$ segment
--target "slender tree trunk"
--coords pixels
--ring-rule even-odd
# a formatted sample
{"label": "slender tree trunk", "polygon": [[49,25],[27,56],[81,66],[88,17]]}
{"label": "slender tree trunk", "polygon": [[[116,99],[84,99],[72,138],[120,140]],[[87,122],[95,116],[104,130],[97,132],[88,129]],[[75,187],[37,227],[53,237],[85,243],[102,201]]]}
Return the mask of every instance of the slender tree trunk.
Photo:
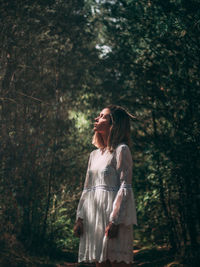
{"label": "slender tree trunk", "polygon": [[[165,199],[163,182],[162,179],[162,175],[160,169],[161,164],[160,163],[160,157],[158,153],[159,152],[155,153],[155,154],[157,169],[156,176],[157,174],[159,185],[159,189],[160,199],[163,209],[165,216],[169,224],[169,240],[173,251],[177,251],[176,250],[179,246],[178,238],[176,232],[175,228],[175,224],[173,220],[168,211]],[[154,138],[155,146],[157,149],[158,145],[158,137],[156,120],[155,115],[155,111],[152,111],[152,118],[154,133]]]}

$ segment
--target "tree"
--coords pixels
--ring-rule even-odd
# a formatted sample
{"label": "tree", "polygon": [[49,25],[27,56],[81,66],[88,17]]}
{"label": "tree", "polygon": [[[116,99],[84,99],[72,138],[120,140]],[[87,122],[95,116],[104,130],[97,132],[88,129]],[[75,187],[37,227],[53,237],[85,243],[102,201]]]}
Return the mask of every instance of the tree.
{"label": "tree", "polygon": [[[183,255],[190,254],[188,258],[198,255],[198,246],[197,233],[199,229],[199,202],[197,198],[199,189],[198,175],[199,141],[199,76],[198,72],[199,60],[198,54],[200,41],[199,36],[199,1],[192,1],[189,6],[187,1],[145,1],[107,1],[99,5],[99,21],[102,25],[102,45],[108,45],[111,51],[101,60],[105,67],[105,77],[102,83],[102,89],[108,90],[112,97],[113,102],[124,106],[137,115],[139,121],[134,124],[133,137],[135,148],[134,153],[136,173],[134,184],[137,192],[139,215],[139,220],[147,223],[141,225],[146,228],[145,237],[149,236],[150,241],[161,243],[168,242],[174,251]],[[141,156],[141,149],[145,150]]]}
{"label": "tree", "polygon": [[87,161],[86,145],[89,140],[77,134],[76,121],[71,116],[72,112],[78,110],[78,98],[87,86],[87,73],[96,63],[98,55],[93,42],[93,37],[88,20],[90,10],[86,7],[84,1],[33,1],[2,1],[0,10],[1,14],[1,89],[1,132],[0,136],[1,142],[1,178],[0,182],[1,198],[1,223],[2,243],[6,239],[5,234],[14,235],[25,244],[27,248],[34,249],[40,251],[51,244],[53,246],[57,239],[56,234],[60,211],[71,198],[73,204],[69,203],[65,209],[66,220],[70,220],[72,224],[78,196],[75,195],[82,185],[82,178],[85,171],[85,165]]}

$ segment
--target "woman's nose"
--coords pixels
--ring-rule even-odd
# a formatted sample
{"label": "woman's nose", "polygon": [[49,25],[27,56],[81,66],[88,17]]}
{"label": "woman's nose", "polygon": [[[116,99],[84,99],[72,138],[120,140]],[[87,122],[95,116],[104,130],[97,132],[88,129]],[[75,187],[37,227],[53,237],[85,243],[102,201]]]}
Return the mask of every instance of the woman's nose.
{"label": "woman's nose", "polygon": [[98,117],[94,119],[97,123],[99,118],[98,119]]}

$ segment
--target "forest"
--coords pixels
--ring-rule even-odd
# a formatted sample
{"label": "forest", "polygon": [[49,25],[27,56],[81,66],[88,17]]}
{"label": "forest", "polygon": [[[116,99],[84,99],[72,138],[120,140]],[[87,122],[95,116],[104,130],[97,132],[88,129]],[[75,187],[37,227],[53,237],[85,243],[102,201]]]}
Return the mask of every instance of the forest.
{"label": "forest", "polygon": [[[95,148],[91,143],[94,119],[104,107],[110,104],[116,104],[124,107],[137,118],[131,124],[133,168],[133,189],[137,205],[138,225],[134,227],[134,249],[139,251],[138,259],[142,258],[148,250],[157,258],[138,264],[136,254],[136,266],[189,266],[199,266],[200,220],[200,190],[199,186],[200,156],[200,0],[8,0],[0,0],[0,121],[0,249],[0,267],[9,267],[65,266],[62,262],[76,263],[78,250],[79,239],[73,235],[73,230],[78,202],[83,188],[89,154]],[[160,263],[153,260],[158,260],[159,250],[165,251],[171,262]]]}

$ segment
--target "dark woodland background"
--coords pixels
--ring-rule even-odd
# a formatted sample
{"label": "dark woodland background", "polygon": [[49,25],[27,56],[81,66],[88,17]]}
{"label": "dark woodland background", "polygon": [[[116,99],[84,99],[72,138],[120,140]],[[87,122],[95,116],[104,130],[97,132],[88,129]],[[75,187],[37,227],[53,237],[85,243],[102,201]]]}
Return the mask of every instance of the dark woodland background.
{"label": "dark woodland background", "polygon": [[199,184],[200,162],[200,78],[200,0],[109,0],[105,1],[85,0],[0,0],[0,117],[1,121],[0,144],[0,266],[56,266],[49,264],[64,257],[66,261],[77,262],[78,240],[72,235],[76,209],[83,185],[89,153],[95,148],[91,145],[93,119],[105,106],[112,103],[122,105],[138,118],[132,124],[133,187],[137,204],[138,224],[135,228],[135,249],[143,251],[160,249],[165,249],[174,265],[152,263],[135,266],[199,266],[200,195]]}

